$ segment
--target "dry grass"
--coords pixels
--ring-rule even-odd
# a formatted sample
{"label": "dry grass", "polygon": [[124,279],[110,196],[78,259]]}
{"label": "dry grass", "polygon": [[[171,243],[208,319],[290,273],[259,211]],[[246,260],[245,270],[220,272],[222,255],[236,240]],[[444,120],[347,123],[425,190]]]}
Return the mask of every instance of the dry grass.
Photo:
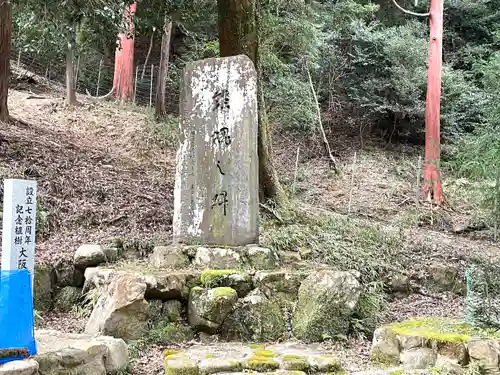
{"label": "dry grass", "polygon": [[29,178],[38,180],[43,220],[37,231],[40,236],[37,246],[37,261],[48,261],[62,255],[70,255],[82,243],[98,241],[104,237],[112,235],[151,237],[170,233],[172,209],[172,194],[175,166],[174,150],[161,149],[153,140],[148,114],[142,110],[126,110],[113,103],[91,103],[82,101],[82,106],[66,108],[61,98],[49,92],[43,93],[44,99],[27,99],[27,92],[11,91],[9,98],[10,114],[19,121],[14,125],[0,127],[0,178]]}

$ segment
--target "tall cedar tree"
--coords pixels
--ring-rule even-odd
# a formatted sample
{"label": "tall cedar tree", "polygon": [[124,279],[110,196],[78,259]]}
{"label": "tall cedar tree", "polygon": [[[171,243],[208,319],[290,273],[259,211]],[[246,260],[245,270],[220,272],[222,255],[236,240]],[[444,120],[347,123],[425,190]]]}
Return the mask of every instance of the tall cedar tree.
{"label": "tall cedar tree", "polygon": [[259,179],[261,198],[274,200],[277,205],[283,205],[288,200],[279,180],[273,162],[272,142],[268,130],[269,123],[266,115],[262,83],[262,74],[259,53],[259,39],[260,4],[258,0],[218,0],[219,41],[221,57],[233,56],[243,54],[247,55],[254,63],[258,76],[258,120],[259,124],[258,137]]}
{"label": "tall cedar tree", "polygon": [[135,27],[134,23],[132,19],[136,11],[136,2],[127,6],[124,11],[123,18],[123,31],[118,34],[119,44],[116,50],[115,60],[114,83],[113,81],[114,94],[116,98],[124,102],[132,100],[133,96],[134,55]]}
{"label": "tall cedar tree", "polygon": [[442,58],[443,16],[443,0],[431,0],[430,12],[429,16],[430,32],[429,60],[428,69],[428,85],[425,122],[426,126],[424,181],[423,191],[425,196],[430,200],[439,205],[444,201],[439,167],[440,155],[440,108],[441,86]]}
{"label": "tall cedar tree", "polygon": [[9,119],[9,114],[7,102],[10,71],[11,38],[12,30],[12,22],[11,5],[10,0],[0,0],[0,122],[7,122]]}

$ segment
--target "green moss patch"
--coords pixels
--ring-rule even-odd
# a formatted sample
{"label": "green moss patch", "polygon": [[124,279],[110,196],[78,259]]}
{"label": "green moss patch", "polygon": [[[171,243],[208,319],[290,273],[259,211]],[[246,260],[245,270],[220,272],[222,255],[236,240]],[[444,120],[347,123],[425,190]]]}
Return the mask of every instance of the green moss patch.
{"label": "green moss patch", "polygon": [[258,357],[274,358],[278,356],[275,352],[271,350],[261,349],[257,349],[253,351],[254,355]]}
{"label": "green moss patch", "polygon": [[221,284],[222,280],[223,280],[231,275],[236,274],[242,274],[239,271],[230,269],[224,270],[219,270],[209,269],[202,272],[200,279],[203,286],[208,287],[215,287]]}
{"label": "green moss patch", "polygon": [[291,354],[283,356],[282,368],[286,370],[293,371],[305,371],[309,370],[310,366],[308,361],[307,358],[299,355],[289,355]]}
{"label": "green moss patch", "polygon": [[199,375],[199,369],[197,365],[192,361],[186,358],[178,358],[174,359],[165,359],[165,375]]}
{"label": "green moss patch", "polygon": [[493,330],[483,329],[475,327],[470,324],[446,318],[434,317],[425,317],[421,318],[416,318],[401,322],[391,324],[390,327],[395,334],[422,337],[427,340],[440,342],[464,343],[469,341],[471,337],[478,337],[484,339],[500,339],[500,333]]}
{"label": "green moss patch", "polygon": [[213,289],[213,297],[216,299],[226,297],[236,297],[237,299],[237,292],[233,289],[229,287],[218,287]]}
{"label": "green moss patch", "polygon": [[279,368],[279,363],[275,360],[268,357],[257,356],[253,356],[248,359],[246,363],[248,369],[255,371],[262,372],[267,372],[275,370]]}

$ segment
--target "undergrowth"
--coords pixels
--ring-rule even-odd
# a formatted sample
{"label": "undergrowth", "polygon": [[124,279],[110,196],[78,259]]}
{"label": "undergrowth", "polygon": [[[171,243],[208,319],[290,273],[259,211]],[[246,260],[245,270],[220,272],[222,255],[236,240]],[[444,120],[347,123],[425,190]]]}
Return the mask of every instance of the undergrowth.
{"label": "undergrowth", "polygon": [[265,221],[262,225],[262,244],[276,251],[297,251],[301,249],[311,250],[311,259],[320,263],[327,264],[342,270],[358,270],[361,274],[361,282],[366,283],[378,280],[389,271],[402,269],[402,263],[404,259],[402,252],[404,239],[402,232],[390,232],[379,227],[368,225],[363,221],[328,212],[316,213],[308,212],[302,209],[289,209],[275,214],[279,219]]}

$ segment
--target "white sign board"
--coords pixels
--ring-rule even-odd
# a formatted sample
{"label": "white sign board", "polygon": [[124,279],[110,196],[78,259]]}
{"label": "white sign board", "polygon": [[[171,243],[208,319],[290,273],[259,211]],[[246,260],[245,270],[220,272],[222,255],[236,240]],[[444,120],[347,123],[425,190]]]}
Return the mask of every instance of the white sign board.
{"label": "white sign board", "polygon": [[33,277],[34,273],[35,246],[36,202],[36,189],[37,185],[36,181],[12,179],[5,179],[4,184],[3,217],[3,231],[2,248],[1,269],[4,270],[28,269]]}

